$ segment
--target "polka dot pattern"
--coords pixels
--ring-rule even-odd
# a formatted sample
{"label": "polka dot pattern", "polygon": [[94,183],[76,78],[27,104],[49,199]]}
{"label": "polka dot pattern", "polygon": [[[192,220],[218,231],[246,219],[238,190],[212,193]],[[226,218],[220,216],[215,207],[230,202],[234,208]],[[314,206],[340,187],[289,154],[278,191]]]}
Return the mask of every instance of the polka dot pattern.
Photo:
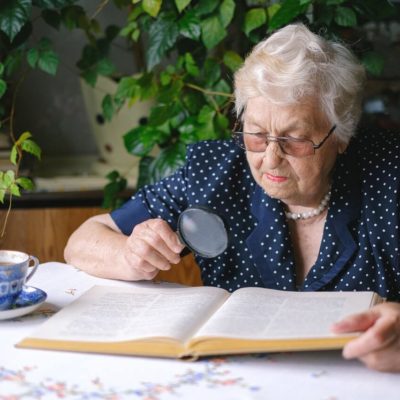
{"label": "polka dot pattern", "polygon": [[[226,288],[230,291],[249,286],[266,287],[283,290],[326,291],[373,290],[390,300],[400,300],[399,218],[400,214],[400,136],[388,133],[372,134],[363,133],[352,140],[345,154],[339,156],[335,167],[331,198],[318,258],[301,287],[296,287],[296,276],[294,256],[283,206],[279,200],[270,198],[253,180],[243,151],[230,141],[208,141],[195,144],[188,149],[187,163],[174,174],[153,185],[145,186],[130,201],[130,205],[139,201],[152,218],[164,218],[175,230],[179,214],[187,207],[199,205],[209,207],[223,217],[228,225],[230,241],[227,250],[219,257],[208,259],[196,256],[196,261],[200,267],[204,284]],[[134,219],[129,204],[119,210],[119,219]]]}

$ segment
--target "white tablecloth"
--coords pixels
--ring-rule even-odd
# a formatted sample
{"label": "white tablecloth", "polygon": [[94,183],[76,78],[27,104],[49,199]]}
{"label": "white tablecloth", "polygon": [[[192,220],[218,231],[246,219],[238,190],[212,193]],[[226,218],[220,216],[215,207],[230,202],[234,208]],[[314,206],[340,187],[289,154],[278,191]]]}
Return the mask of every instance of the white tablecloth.
{"label": "white tablecloth", "polygon": [[216,400],[276,399],[339,400],[371,399],[400,400],[400,375],[370,371],[357,361],[344,361],[338,351],[323,352],[291,353],[215,358],[193,362],[148,358],[46,351],[14,348],[14,344],[27,335],[57,310],[69,303],[95,284],[106,285],[141,285],[94,278],[70,266],[59,263],[47,263],[41,265],[29,284],[45,290],[48,295],[47,301],[33,314],[8,321],[0,321],[0,400],[41,399],[61,399],[86,400],[95,399],[120,400],[124,399],[155,400],[187,399]]}

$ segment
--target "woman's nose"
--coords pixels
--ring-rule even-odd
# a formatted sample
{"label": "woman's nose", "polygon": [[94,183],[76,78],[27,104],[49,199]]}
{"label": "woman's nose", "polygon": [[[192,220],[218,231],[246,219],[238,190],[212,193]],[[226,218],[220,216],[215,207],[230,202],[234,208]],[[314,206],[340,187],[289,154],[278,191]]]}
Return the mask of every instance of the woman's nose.
{"label": "woman's nose", "polygon": [[276,168],[281,163],[284,158],[284,156],[279,144],[277,141],[270,141],[267,146],[264,153],[263,157],[263,161],[264,165],[270,169]]}

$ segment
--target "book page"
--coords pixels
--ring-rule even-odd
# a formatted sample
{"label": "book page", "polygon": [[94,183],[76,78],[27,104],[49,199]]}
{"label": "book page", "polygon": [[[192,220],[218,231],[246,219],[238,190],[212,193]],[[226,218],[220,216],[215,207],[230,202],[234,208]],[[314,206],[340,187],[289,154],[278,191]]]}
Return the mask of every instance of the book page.
{"label": "book page", "polygon": [[47,321],[30,337],[45,339],[102,342],[131,340],[152,337],[170,337],[185,342],[226,299],[230,295],[225,290],[211,287],[189,288],[136,288],[95,286],[65,308],[60,311]]}
{"label": "book page", "polygon": [[328,337],[335,335],[330,332],[331,324],[347,315],[365,310],[370,307],[373,296],[373,292],[289,292],[258,288],[245,288],[234,292],[231,296],[212,317],[197,333],[194,337],[212,336],[255,339]]}

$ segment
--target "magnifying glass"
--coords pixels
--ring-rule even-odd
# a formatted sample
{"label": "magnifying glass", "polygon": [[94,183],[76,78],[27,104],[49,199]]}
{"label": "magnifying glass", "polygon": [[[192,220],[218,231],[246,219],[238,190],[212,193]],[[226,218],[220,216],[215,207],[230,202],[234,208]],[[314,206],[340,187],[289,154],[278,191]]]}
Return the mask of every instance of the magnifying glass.
{"label": "magnifying glass", "polygon": [[205,207],[198,206],[189,208],[182,212],[179,217],[177,233],[182,243],[191,251],[202,257],[209,258],[215,257],[223,253],[226,249],[228,245],[228,233],[223,219],[216,213]]}

